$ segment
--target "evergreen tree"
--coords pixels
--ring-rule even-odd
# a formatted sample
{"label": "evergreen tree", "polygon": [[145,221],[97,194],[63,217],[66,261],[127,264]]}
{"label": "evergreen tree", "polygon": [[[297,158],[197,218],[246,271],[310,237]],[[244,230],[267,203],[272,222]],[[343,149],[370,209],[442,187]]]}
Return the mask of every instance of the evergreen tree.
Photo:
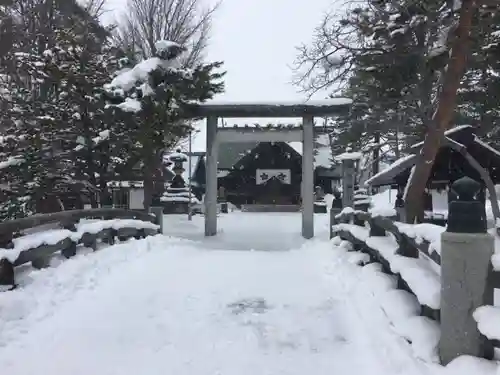
{"label": "evergreen tree", "polygon": [[184,47],[172,42],[158,41],[155,46],[157,55],[121,72],[106,86],[110,103],[115,106],[117,112],[128,112],[129,120],[126,128],[129,141],[127,148],[128,158],[135,164],[138,160],[142,162],[144,179],[145,199],[144,205],[146,209],[150,206],[153,196],[155,176],[161,172],[161,161],[162,155],[166,149],[172,149],[191,129],[191,123],[185,121],[186,111],[195,102],[201,102],[209,99],[224,89],[221,80],[224,74],[214,71],[220,67],[221,63],[200,64],[193,69],[184,69],[180,67],[179,58],[184,51]]}
{"label": "evergreen tree", "polygon": [[[0,57],[0,88],[3,94],[0,100],[1,109],[0,124],[3,134],[1,146],[2,190],[7,197],[2,216],[12,218],[42,211],[57,211],[62,209],[61,196],[72,189],[81,191],[81,186],[90,186],[88,176],[79,172],[77,138],[89,128],[95,133],[102,132],[103,120],[98,118],[104,107],[103,98],[98,105],[98,93],[93,87],[100,87],[110,77],[105,67],[113,60],[99,52],[102,41],[102,31],[90,33],[97,28],[88,27],[89,20],[84,13],[69,14],[67,9],[68,3],[48,3],[31,4],[33,13],[12,23],[12,42],[8,51]],[[95,120],[90,127],[88,120],[83,127],[79,121],[83,115]],[[29,41],[20,29],[27,26],[28,35],[33,35],[35,43]],[[12,8],[19,4],[13,0]],[[42,20],[46,20],[48,24],[42,24]]]}
{"label": "evergreen tree", "polygon": [[469,66],[460,93],[460,101],[459,106],[461,118],[460,122],[477,126],[477,133],[498,147],[500,147],[499,133],[500,129],[500,103],[497,99],[500,95],[500,11],[497,6],[483,6],[479,10],[479,16],[475,21],[473,28],[473,36],[472,51],[469,58]]}

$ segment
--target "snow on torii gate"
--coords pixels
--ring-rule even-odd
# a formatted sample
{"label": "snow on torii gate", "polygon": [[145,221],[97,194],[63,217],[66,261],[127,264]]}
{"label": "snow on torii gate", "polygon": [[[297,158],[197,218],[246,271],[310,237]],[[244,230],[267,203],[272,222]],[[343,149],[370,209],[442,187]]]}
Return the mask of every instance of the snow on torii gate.
{"label": "snow on torii gate", "polygon": [[[206,153],[206,187],[204,205],[205,203],[205,236],[214,236],[217,232],[217,175],[218,153],[219,144],[223,142],[238,142],[245,141],[268,142],[303,142],[301,194],[302,198],[302,236],[307,239],[313,238],[314,234],[314,128],[313,117],[324,117],[349,113],[351,99],[336,98],[322,101],[311,101],[306,104],[302,103],[275,103],[269,104],[247,103],[218,103],[214,101],[194,106],[189,111],[189,117],[196,118],[206,118],[207,122]],[[286,128],[218,128],[218,118],[262,118],[264,117],[273,118],[293,118],[300,117],[304,120],[302,127]]]}

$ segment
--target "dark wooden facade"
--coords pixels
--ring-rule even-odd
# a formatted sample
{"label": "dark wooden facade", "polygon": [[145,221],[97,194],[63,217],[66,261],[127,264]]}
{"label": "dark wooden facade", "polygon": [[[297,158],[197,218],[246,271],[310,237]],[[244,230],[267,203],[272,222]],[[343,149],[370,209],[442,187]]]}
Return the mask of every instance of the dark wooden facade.
{"label": "dark wooden facade", "polygon": [[[231,170],[227,171],[227,175],[218,179],[218,186],[224,188],[227,200],[236,205],[245,204],[277,204],[281,205],[292,204],[299,204],[300,200],[301,171],[302,159],[301,155],[286,143],[281,142],[271,143],[260,143],[234,164]],[[265,169],[290,170],[290,183],[285,183],[274,177],[270,178],[267,182],[261,184],[257,184],[256,176],[259,169]]]}
{"label": "dark wooden facade", "polygon": [[[286,142],[243,142],[241,143],[227,143],[220,145],[218,165],[218,187],[223,189],[228,200],[235,205],[257,203],[282,205],[291,204],[299,204],[301,198],[302,156],[296,149]],[[315,186],[320,186],[326,194],[333,194],[333,186],[340,186],[341,176],[341,169],[337,166],[328,168],[324,166],[316,166],[314,174]],[[192,181],[192,190],[200,201],[205,190],[205,162],[202,156],[198,161],[194,169]],[[264,184],[257,184],[256,177],[257,169],[279,170],[286,169],[290,171],[291,183],[286,185],[274,177]]]}

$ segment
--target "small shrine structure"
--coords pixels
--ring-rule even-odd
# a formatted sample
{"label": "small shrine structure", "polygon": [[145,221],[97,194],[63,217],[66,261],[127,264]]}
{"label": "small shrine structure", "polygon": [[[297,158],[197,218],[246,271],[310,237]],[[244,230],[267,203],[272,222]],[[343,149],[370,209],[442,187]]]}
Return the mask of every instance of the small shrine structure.
{"label": "small shrine structure", "polygon": [[[464,150],[486,170],[494,184],[500,184],[500,152],[477,137],[472,126],[466,125],[457,127],[445,132],[445,139],[437,154],[427,185],[424,200],[424,218],[431,219],[439,218],[446,220],[449,197],[448,193],[450,187],[453,182],[465,176],[472,178],[481,184],[480,199],[485,203],[486,193],[485,184],[480,174],[462,154]],[[412,171],[417,162],[423,143],[419,142],[411,147],[411,154],[397,160],[388,168],[373,176],[365,182],[365,186],[376,187],[389,186],[398,190],[398,205],[401,205],[403,193]]]}

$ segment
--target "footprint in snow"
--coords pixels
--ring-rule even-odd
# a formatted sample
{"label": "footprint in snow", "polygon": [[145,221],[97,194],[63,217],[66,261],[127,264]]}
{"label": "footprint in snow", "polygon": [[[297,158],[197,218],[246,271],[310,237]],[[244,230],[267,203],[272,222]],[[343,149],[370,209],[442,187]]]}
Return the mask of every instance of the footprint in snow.
{"label": "footprint in snow", "polygon": [[242,299],[238,301],[228,304],[227,306],[233,314],[238,315],[243,313],[247,313],[262,314],[268,311],[270,308],[265,299],[261,298],[249,298],[245,299]]}

